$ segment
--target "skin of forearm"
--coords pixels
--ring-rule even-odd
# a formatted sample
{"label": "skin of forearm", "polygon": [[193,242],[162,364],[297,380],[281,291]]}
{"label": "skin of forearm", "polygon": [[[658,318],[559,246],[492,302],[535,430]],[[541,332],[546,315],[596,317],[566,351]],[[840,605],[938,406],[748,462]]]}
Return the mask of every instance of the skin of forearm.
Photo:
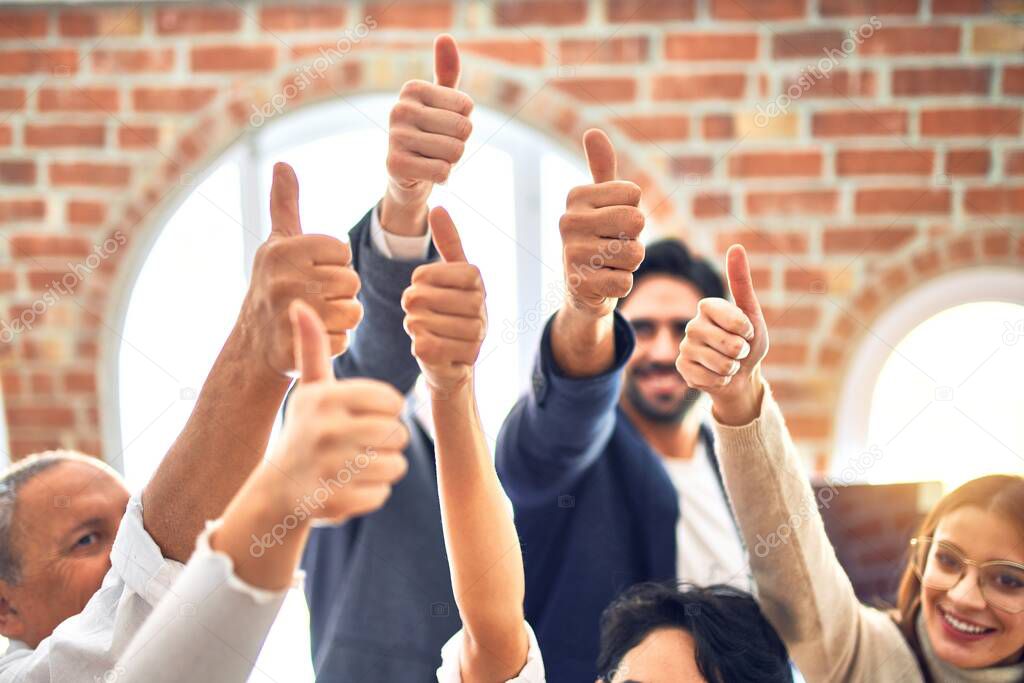
{"label": "skin of forearm", "polygon": [[595,376],[607,371],[613,365],[615,356],[614,337],[614,314],[610,313],[599,317],[577,310],[567,301],[558,312],[553,323],[550,337],[553,355],[560,369],[568,376],[578,378]]}
{"label": "skin of forearm", "polygon": [[462,664],[464,681],[506,680],[518,674],[526,662],[528,642],[523,624],[524,574],[518,537],[480,425],[473,386],[472,379],[454,391],[431,400],[435,425],[438,481],[445,538],[451,569],[453,589],[465,629],[466,643]]}
{"label": "skin of forearm", "polygon": [[225,553],[231,558],[236,576],[252,586],[275,592],[289,588],[309,534],[309,519],[296,519],[296,523],[282,536],[276,537],[273,543],[260,545],[260,552],[253,553],[254,538],[264,538],[274,526],[281,527],[286,516],[294,514],[294,502],[282,494],[285,488],[280,485],[280,474],[270,471],[271,465],[265,464],[257,469],[228,506],[224,514],[221,526],[213,533],[210,541],[212,549]]}
{"label": "skin of forearm", "polygon": [[427,205],[426,200],[403,203],[397,199],[389,187],[380,203],[380,217],[381,227],[391,234],[406,236],[421,236],[427,233]]}
{"label": "skin of forearm", "polygon": [[764,393],[764,382],[759,368],[754,370],[749,379],[745,381],[743,387],[738,387],[734,395],[716,397],[713,401],[712,413],[715,419],[723,425],[732,426],[743,426],[749,424],[759,417]]}
{"label": "skin of forearm", "polygon": [[143,493],[144,526],[166,557],[186,563],[194,548],[195,540],[207,520],[218,518],[263,457],[276,416],[289,384],[288,378],[275,372],[254,356],[246,334],[236,325],[217,358],[197,399],[195,407],[185,427],[170,449]]}

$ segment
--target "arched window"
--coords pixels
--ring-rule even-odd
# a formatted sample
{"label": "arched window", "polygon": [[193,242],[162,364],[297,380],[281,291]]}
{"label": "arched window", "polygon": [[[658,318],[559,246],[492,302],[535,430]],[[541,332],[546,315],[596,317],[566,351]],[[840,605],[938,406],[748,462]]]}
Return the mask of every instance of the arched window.
{"label": "arched window", "polygon": [[942,482],[946,491],[973,478],[993,473],[1023,473],[1024,465],[1024,397],[1017,386],[1024,375],[1024,272],[996,269],[979,269],[951,274],[933,281],[897,302],[873,324],[850,367],[837,415],[838,456],[832,473],[842,479],[881,483],[934,480]]}
{"label": "arched window", "polygon": [[[385,187],[386,123],[394,97],[373,95],[308,108],[248,133],[200,177],[183,177],[183,199],[167,216],[123,300],[122,340],[110,364],[116,409],[105,425],[105,436],[134,491],[143,486],[184,425],[199,390],[236,317],[249,278],[253,254],[269,233],[269,182],[273,163],[282,159],[294,165],[300,182],[300,212],[304,231],[343,236],[380,197]],[[489,332],[478,363],[477,380],[484,428],[492,444],[502,420],[524,387],[543,323],[560,302],[561,260],[558,221],[569,189],[588,180],[583,159],[566,153],[544,136],[496,112],[479,107],[473,113],[474,131],[464,156],[447,185],[437,188],[430,202],[448,207],[461,233],[469,259],[482,269],[488,294]],[[308,615],[302,595],[290,595],[260,657],[252,680],[311,680],[308,638]]]}

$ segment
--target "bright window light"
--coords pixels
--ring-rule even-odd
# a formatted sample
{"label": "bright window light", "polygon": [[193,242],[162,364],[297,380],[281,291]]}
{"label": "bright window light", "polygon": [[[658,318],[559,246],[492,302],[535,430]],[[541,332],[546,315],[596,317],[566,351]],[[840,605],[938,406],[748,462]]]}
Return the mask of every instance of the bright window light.
{"label": "bright window light", "polygon": [[[303,230],[347,239],[347,232],[381,197],[386,181],[387,119],[394,97],[373,95],[312,107],[270,123],[247,136],[216,165],[167,220],[141,268],[129,298],[117,361],[118,420],[114,438],[124,453],[111,463],[124,471],[132,490],[141,490],[185,424],[199,390],[236,317],[247,286],[253,254],[269,233],[268,199],[273,162],[286,161],[294,166],[300,182],[300,211]],[[473,113],[474,131],[464,156],[447,185],[436,188],[430,203],[448,208],[461,232],[469,259],[481,268],[488,294],[489,330],[478,364],[477,385],[484,428],[492,444],[501,423],[525,385],[543,323],[556,309],[541,296],[562,279],[558,222],[569,188],[588,179],[583,159],[571,157],[540,134],[500,114],[479,106]],[[302,593],[293,589],[289,595],[263,649],[250,681],[312,681],[307,608]]]}

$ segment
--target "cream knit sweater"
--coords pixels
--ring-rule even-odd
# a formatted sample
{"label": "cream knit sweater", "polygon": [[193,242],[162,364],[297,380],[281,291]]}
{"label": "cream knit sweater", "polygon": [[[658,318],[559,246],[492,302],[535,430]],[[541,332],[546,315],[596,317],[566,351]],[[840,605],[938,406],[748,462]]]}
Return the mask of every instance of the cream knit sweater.
{"label": "cream knit sweater", "polygon": [[[716,423],[716,449],[728,494],[748,549],[759,601],[769,621],[773,624],[803,675],[811,682],[854,682],[925,681],[917,659],[896,625],[886,613],[860,604],[827,538],[811,488],[776,402],[766,388],[760,416],[747,426],[731,427]],[[1007,683],[1024,681],[1024,664],[980,670],[959,670],[936,658],[921,627],[923,655],[933,682]]]}

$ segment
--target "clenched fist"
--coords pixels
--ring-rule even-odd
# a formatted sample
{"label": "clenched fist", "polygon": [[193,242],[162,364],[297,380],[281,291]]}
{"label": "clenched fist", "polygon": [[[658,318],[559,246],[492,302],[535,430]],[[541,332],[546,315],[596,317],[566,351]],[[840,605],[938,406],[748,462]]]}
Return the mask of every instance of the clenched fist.
{"label": "clenched fist", "polygon": [[628,294],[633,285],[633,272],[638,268],[644,257],[644,246],[637,240],[645,224],[645,217],[638,207],[641,195],[640,188],[633,182],[616,180],[616,158],[614,149],[605,133],[594,128],[584,134],[584,146],[594,184],[575,187],[568,195],[565,213],[559,223],[563,244],[564,267],[569,303],[573,309],[590,317],[601,318],[613,312],[619,298]]}
{"label": "clenched fist", "polygon": [[447,180],[454,165],[461,159],[472,127],[469,117],[474,104],[466,94],[456,90],[460,74],[460,61],[456,43],[450,35],[441,35],[434,41],[435,77],[433,84],[422,80],[410,80],[402,88],[398,102],[391,111],[389,126],[389,146],[387,158],[388,184],[380,215],[382,227],[396,234],[423,234],[427,199],[435,183],[441,183]]}
{"label": "clenched fist", "polygon": [[727,254],[727,275],[734,303],[718,298],[707,298],[700,301],[697,316],[688,323],[676,363],[677,369],[689,386],[704,391],[712,398],[714,414],[722,423],[736,425],[747,424],[758,416],[763,388],[760,366],[769,348],[767,327],[752,282],[745,250],[740,245],[732,245]]}
{"label": "clenched fist", "polygon": [[295,369],[292,334],[287,308],[296,298],[309,305],[326,325],[331,355],[341,354],[348,346],[348,334],[362,319],[362,306],[356,298],[361,280],[351,265],[351,251],[347,244],[328,235],[303,235],[298,212],[298,182],[293,169],[287,164],[279,163],[274,166],[270,205],[272,229],[267,241],[256,251],[252,279],[241,310],[240,321],[243,331],[260,352],[267,364],[278,373],[291,374]]}
{"label": "clenched fist", "polygon": [[404,325],[412,340],[412,350],[431,389],[440,392],[452,391],[472,379],[473,367],[479,354],[487,328],[484,287],[479,269],[467,262],[457,230],[445,209],[437,207],[430,212],[429,221],[433,240],[443,261],[421,266],[414,271],[411,284],[403,294],[402,306],[406,314]]}
{"label": "clenched fist", "polygon": [[304,500],[310,516],[320,523],[335,524],[380,508],[389,497],[392,485],[407,472],[407,462],[402,452],[408,440],[408,433],[400,418],[404,398],[388,384],[368,379],[335,380],[331,367],[328,336],[322,322],[311,308],[298,300],[290,308],[296,359],[301,379],[292,394],[282,433],[269,462],[284,476],[276,479],[283,490],[279,492],[284,501]]}

